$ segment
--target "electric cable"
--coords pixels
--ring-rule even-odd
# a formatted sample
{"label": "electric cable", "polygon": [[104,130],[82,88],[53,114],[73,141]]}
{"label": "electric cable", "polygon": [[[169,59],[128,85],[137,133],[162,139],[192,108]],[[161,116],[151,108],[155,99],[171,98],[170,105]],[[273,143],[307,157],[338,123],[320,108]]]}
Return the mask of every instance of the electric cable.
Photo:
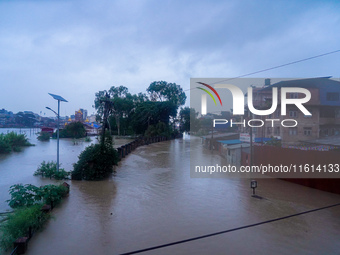
{"label": "electric cable", "polygon": [[265,224],[282,220],[314,212],[338,206],[340,206],[340,203],[336,203],[338,204],[335,204],[319,208],[310,210],[281,217],[273,219],[260,222],[259,223],[251,224],[235,228],[217,232],[200,236],[195,237],[178,241],[173,242],[161,245],[151,247],[138,250],[120,254],[123,255],[127,255],[140,253],[148,251],[154,250],[171,246],[180,244],[197,240],[210,237],[219,235],[240,230],[257,226]]}

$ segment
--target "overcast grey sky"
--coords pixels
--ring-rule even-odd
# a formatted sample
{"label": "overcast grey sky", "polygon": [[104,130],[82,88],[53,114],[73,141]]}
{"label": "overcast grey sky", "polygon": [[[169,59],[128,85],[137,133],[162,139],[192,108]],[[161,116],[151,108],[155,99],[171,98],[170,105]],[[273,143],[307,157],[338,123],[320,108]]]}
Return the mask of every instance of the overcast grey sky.
{"label": "overcast grey sky", "polygon": [[[47,93],[59,94],[70,102],[62,103],[61,115],[70,115],[80,108],[87,109],[90,114],[94,112],[92,105],[97,91],[120,85],[128,87],[131,93],[144,92],[151,82],[161,80],[176,83],[189,90],[191,77],[233,77],[331,51],[340,49],[340,1],[272,1],[268,0],[234,1],[140,1],[85,0],[81,1],[15,0],[7,1],[1,0],[0,8],[0,107],[15,112],[29,110],[49,116],[54,115],[44,107],[57,108],[57,103]],[[252,76],[253,77],[295,77],[340,76],[340,52],[331,55]]]}

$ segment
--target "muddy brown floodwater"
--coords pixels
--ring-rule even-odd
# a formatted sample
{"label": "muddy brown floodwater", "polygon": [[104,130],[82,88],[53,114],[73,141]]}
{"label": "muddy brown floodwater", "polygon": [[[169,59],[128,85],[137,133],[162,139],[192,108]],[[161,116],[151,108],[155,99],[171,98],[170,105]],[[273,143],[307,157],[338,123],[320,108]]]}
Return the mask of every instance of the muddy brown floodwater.
{"label": "muddy brown floodwater", "polygon": [[[252,198],[249,186],[249,179],[207,178],[196,179],[190,178],[190,150],[195,150],[195,157],[201,160],[211,153],[202,148],[199,138],[185,138],[139,147],[119,163],[114,175],[107,180],[98,182],[70,181],[71,187],[70,195],[52,212],[55,219],[50,221],[42,232],[36,234],[29,244],[27,255],[54,255],[65,254],[70,255],[119,254],[243,226],[329,205],[340,202],[340,195],[333,194],[274,179],[258,179],[257,194],[265,199]],[[279,221],[147,252],[140,254],[300,254],[340,254],[340,207],[335,207]],[[7,160],[0,160],[1,189],[9,183],[26,179],[28,183],[41,184],[50,181],[31,176],[36,168],[35,163],[55,157],[53,152],[54,140],[49,144],[39,144],[35,147],[26,148],[23,154],[14,154],[6,158],[16,158],[11,164],[12,176],[7,168],[3,171],[2,166]],[[76,155],[85,145],[73,145],[63,140],[62,147],[61,162],[69,166],[76,161]],[[31,159],[38,157],[37,153],[43,150],[47,151],[38,159]],[[21,164],[30,166],[31,171],[25,166],[21,177]],[[1,172],[5,173],[5,182]]]}

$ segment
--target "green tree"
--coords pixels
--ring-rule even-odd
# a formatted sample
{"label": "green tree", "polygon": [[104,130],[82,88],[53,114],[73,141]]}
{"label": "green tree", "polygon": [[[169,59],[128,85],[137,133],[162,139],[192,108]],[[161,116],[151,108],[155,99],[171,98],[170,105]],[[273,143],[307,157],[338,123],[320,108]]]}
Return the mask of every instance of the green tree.
{"label": "green tree", "polygon": [[180,131],[183,132],[187,132],[191,131],[196,132],[200,129],[200,122],[197,118],[198,112],[196,112],[194,108],[184,107],[186,108],[181,108],[179,115],[180,121]]}
{"label": "green tree", "polygon": [[86,130],[84,126],[81,122],[77,121],[79,122],[72,122],[64,127],[64,129],[60,130],[60,138],[81,138],[86,136]]}
{"label": "green tree", "polygon": [[162,122],[168,126],[170,121],[170,116],[176,115],[177,111],[177,106],[170,102],[158,102],[146,101],[146,102],[139,104],[136,108],[135,112],[133,116],[133,126],[137,133],[142,134],[147,130],[150,125],[156,126],[158,122]]}
{"label": "green tree", "polygon": [[[110,123],[116,126],[118,135],[122,134],[121,133],[121,120],[126,117],[127,119],[134,107],[134,99],[144,100],[142,95],[133,97],[128,91],[128,88],[122,86],[116,87],[112,86],[109,91],[103,90],[105,91],[100,91],[96,93],[95,102],[95,107],[99,116],[101,117],[104,130],[107,126],[107,119],[111,119]],[[114,122],[112,121],[114,118]]]}
{"label": "green tree", "polygon": [[186,100],[186,96],[184,92],[180,86],[175,83],[168,83],[165,81],[155,81],[151,83],[147,89],[147,91],[150,95],[152,101],[168,101],[173,103],[177,106],[179,106],[184,105]]}

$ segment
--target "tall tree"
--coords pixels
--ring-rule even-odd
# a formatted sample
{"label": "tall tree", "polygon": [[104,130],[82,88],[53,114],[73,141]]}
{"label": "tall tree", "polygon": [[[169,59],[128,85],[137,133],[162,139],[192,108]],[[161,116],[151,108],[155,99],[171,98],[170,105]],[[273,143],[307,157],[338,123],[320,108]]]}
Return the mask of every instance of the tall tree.
{"label": "tall tree", "polygon": [[200,123],[198,119],[197,118],[198,114],[195,110],[194,108],[184,107],[186,108],[181,108],[179,115],[180,119],[180,131],[183,132],[187,132],[192,131],[196,132],[198,131],[200,127]]}
{"label": "tall tree", "polygon": [[180,86],[175,83],[168,83],[165,81],[155,81],[151,83],[147,89],[147,91],[150,95],[151,100],[154,101],[168,101],[173,103],[177,106],[179,106],[184,105],[186,100],[186,96],[183,90]]}
{"label": "tall tree", "polygon": [[[100,91],[96,94],[95,103],[95,107],[97,110],[98,114],[106,119],[111,115],[115,118],[116,126],[117,124],[118,135],[120,135],[120,121],[124,114],[126,115],[132,110],[133,106],[133,99],[132,95],[128,92],[128,88],[122,86],[116,87],[112,86],[109,91],[103,90],[105,91]],[[104,112],[104,108],[105,104],[104,102],[106,102],[108,108],[105,110],[108,112]],[[106,125],[107,123],[103,124]]]}

